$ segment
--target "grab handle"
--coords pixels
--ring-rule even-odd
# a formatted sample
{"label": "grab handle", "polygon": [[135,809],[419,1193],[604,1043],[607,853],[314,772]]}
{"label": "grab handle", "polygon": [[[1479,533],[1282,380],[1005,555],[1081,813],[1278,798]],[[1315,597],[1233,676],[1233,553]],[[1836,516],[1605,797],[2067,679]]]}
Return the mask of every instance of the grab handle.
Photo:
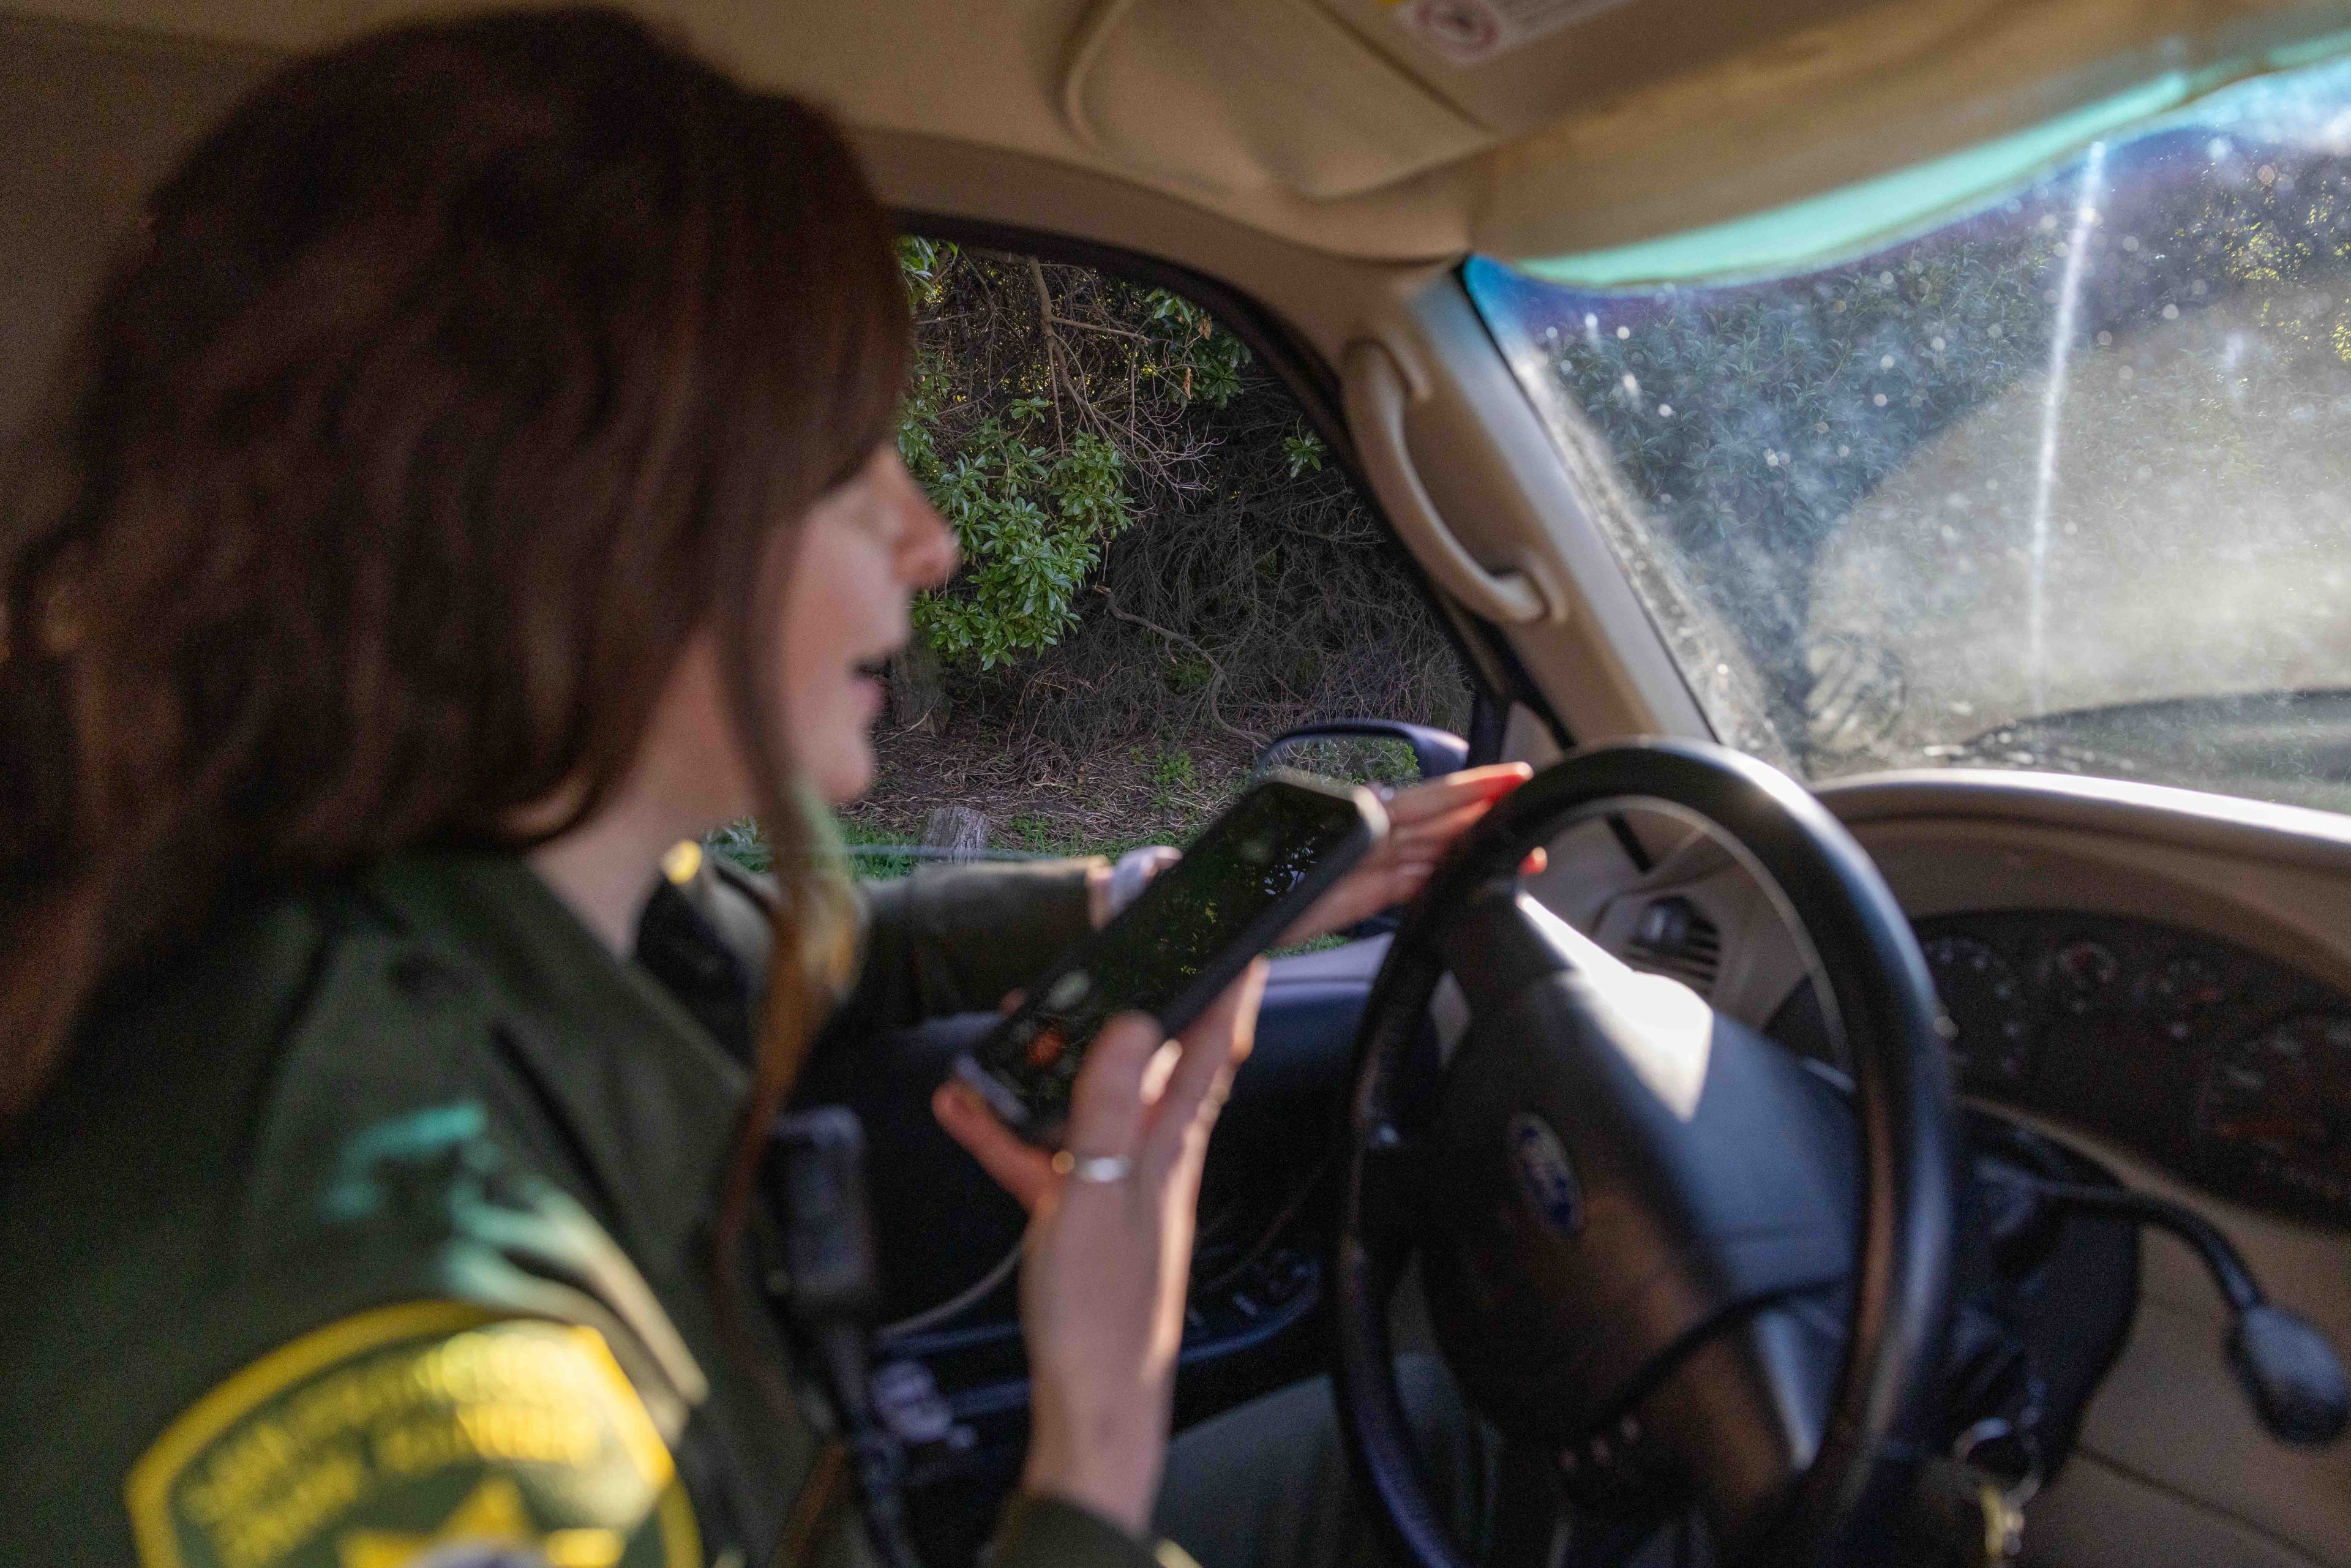
{"label": "grab handle", "polygon": [[1343,362],[1343,404],[1365,467],[1396,528],[1442,588],[1475,612],[1499,624],[1522,624],[1552,618],[1555,611],[1534,579],[1520,570],[1491,570],[1470,555],[1438,515],[1412,463],[1405,439],[1405,383],[1394,358],[1383,345],[1364,339],[1349,346]]}

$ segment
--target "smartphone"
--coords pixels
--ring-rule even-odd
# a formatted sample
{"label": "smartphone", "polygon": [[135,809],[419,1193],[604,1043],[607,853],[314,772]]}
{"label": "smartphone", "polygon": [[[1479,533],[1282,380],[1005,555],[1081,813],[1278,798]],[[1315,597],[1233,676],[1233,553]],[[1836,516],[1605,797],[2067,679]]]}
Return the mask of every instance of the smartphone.
{"label": "smartphone", "polygon": [[1134,1009],[1153,1015],[1171,1037],[1186,1026],[1330,886],[1385,836],[1388,822],[1379,800],[1368,789],[1276,771],[1253,786],[1116,917],[1068,949],[1029,988],[1022,1005],[957,1059],[955,1070],[1014,1131],[1035,1144],[1056,1146],[1067,1124],[1071,1089],[1089,1043],[1112,1015]]}

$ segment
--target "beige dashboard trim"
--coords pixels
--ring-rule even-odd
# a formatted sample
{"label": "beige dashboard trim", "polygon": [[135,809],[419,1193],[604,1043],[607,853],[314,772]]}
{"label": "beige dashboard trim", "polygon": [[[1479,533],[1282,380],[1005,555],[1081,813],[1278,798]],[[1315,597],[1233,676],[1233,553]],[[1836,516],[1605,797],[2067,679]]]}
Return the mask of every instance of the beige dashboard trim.
{"label": "beige dashboard trim", "polygon": [[1849,827],[1913,819],[1985,819],[2137,838],[2277,863],[2351,873],[2351,819],[2333,812],[2156,785],[2024,771],[1947,769],[1892,772],[1822,783],[1814,792]]}
{"label": "beige dashboard trim", "polygon": [[1890,775],[1823,786],[1817,793],[1869,852],[1913,918],[1978,910],[2046,909],[2160,920],[2291,966],[2335,988],[2351,994],[2351,817],[2171,789],[2065,777],[1985,772]]}

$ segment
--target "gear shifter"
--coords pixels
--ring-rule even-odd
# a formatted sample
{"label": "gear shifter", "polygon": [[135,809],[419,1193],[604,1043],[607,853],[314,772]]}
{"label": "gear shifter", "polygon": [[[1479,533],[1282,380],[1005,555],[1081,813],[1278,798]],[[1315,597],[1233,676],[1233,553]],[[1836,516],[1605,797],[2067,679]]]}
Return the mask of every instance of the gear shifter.
{"label": "gear shifter", "polygon": [[2241,1257],[2222,1232],[2179,1205],[2129,1188],[2048,1180],[2010,1168],[1979,1168],[1980,1176],[2022,1186],[2042,1205],[2124,1219],[2169,1232],[2197,1253],[2232,1313],[2227,1345],[2230,1364],[2265,1428],[2280,1441],[2299,1446],[2324,1446],[2340,1436],[2351,1413],[2351,1382],[2334,1346],[2314,1324],[2288,1310],[2271,1304]]}

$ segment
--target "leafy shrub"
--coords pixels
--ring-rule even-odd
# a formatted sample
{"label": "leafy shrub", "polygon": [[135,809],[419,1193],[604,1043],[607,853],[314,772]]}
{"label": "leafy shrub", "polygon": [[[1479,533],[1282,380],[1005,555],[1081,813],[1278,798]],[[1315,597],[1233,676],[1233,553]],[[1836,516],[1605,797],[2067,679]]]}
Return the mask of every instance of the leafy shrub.
{"label": "leafy shrub", "polygon": [[[1152,441],[1196,401],[1220,410],[1240,392],[1249,351],[1198,306],[1164,290],[1140,290],[1103,281],[1091,309],[1053,295],[1040,263],[1027,262],[1035,302],[1018,328],[1035,322],[1036,361],[1003,373],[1004,340],[1027,336],[1009,320],[992,319],[987,334],[925,332],[897,444],[911,471],[959,537],[967,569],[953,584],[920,597],[915,624],[945,658],[987,669],[1054,645],[1078,622],[1077,597],[1134,514],[1133,451],[1164,485],[1195,455]],[[900,244],[901,272],[919,313],[951,303],[992,318],[1009,308],[998,284],[1017,284],[1018,261],[969,258],[956,246],[907,238]],[[1113,340],[1105,362],[1098,338]]]}
{"label": "leafy shrub", "polygon": [[1288,392],[1198,304],[1090,269],[909,239],[900,262],[917,314],[917,380],[898,436],[902,455],[962,540],[967,563],[953,583],[918,601],[916,624],[945,662],[941,681],[955,710],[1051,768],[1105,745],[1151,735],[1158,743],[1229,751],[1303,719],[1362,711],[1459,727],[1467,720],[1467,689],[1452,650],[1393,541],[1364,507]]}
{"label": "leafy shrub", "polygon": [[1025,398],[1011,405],[1018,427],[989,417],[971,434],[951,466],[932,458],[910,465],[957,535],[971,570],[958,591],[925,592],[915,606],[915,623],[942,654],[990,668],[1019,653],[1038,652],[1054,643],[1078,619],[1073,598],[1101,560],[1102,549],[1132,519],[1122,455],[1113,444],[1092,432],[1081,433],[1060,455],[1028,440],[1038,401]]}

